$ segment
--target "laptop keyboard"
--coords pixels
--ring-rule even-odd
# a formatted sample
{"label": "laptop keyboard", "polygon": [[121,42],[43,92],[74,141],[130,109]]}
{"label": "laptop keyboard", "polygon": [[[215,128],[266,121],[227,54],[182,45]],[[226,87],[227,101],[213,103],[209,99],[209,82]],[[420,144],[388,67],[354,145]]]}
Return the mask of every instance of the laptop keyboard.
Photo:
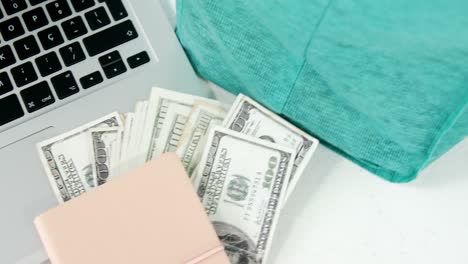
{"label": "laptop keyboard", "polygon": [[[122,0],[0,0],[0,34],[2,38],[0,44],[0,129],[13,121],[26,121],[31,114],[39,110],[50,109],[62,100],[75,97],[82,91],[104,84],[109,80],[149,62],[150,58],[144,47],[137,50],[123,52],[119,49],[126,43],[137,39],[139,35]],[[78,71],[74,67],[80,67]]]}

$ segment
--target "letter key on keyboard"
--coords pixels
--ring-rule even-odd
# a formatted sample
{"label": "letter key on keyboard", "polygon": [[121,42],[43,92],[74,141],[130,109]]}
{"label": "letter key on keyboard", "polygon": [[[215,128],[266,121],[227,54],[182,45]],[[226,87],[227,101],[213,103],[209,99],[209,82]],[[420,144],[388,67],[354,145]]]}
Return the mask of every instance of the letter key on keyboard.
{"label": "letter key on keyboard", "polygon": [[7,41],[13,39],[22,35],[25,33],[24,29],[18,17],[14,17],[1,23],[0,24],[0,31],[5,41]]}
{"label": "letter key on keyboard", "polygon": [[15,63],[16,61],[16,59],[14,55],[10,46],[2,46],[4,47],[0,47],[0,69],[2,69],[11,65]]}
{"label": "letter key on keyboard", "polygon": [[40,51],[38,44],[33,35],[24,38],[17,41],[13,44],[17,52],[19,58],[22,60],[26,59],[39,53]]}
{"label": "letter key on keyboard", "polygon": [[62,36],[58,27],[57,26],[53,26],[51,27],[46,29],[39,32],[38,36],[43,47],[46,50],[50,49],[54,47],[63,43],[64,43],[64,40]]}
{"label": "letter key on keyboard", "polygon": [[24,13],[22,16],[28,30],[32,31],[47,25],[48,24],[48,20],[46,15],[41,6],[30,11]]}

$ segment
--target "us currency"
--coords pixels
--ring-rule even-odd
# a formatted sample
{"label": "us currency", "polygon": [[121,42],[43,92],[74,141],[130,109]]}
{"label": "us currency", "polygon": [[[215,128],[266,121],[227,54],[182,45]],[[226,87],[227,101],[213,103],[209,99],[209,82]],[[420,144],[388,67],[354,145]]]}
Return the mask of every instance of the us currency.
{"label": "us currency", "polygon": [[129,156],[132,157],[129,161],[130,163],[130,167],[133,168],[143,164],[145,162],[138,159],[141,154],[142,150],[140,147],[141,139],[143,135],[144,131],[144,126],[146,122],[146,118],[149,102],[147,101],[140,101],[137,105],[134,117],[134,122],[132,128],[130,132],[130,137],[128,153]]}
{"label": "us currency", "polygon": [[93,160],[92,167],[93,177],[95,180],[95,186],[101,185],[107,182],[107,180],[116,175],[112,172],[115,172],[114,166],[116,165],[112,159],[112,154],[116,155],[115,150],[118,146],[119,140],[120,135],[122,131],[120,127],[114,127],[112,128],[95,128],[89,130],[89,148],[91,159]]}
{"label": "us currency", "polygon": [[240,94],[237,98],[226,117],[223,124],[226,128],[246,134],[290,148],[294,149],[296,153],[294,160],[294,165],[288,189],[288,198],[296,185],[299,178],[313,154],[319,143],[319,141],[291,124],[280,117],[245,95]]}
{"label": "us currency", "polygon": [[176,153],[180,158],[189,176],[192,175],[195,170],[206,142],[207,135],[211,128],[221,124],[226,114],[226,108],[221,106],[201,105],[195,105],[190,115],[178,144]]}
{"label": "us currency", "polygon": [[89,135],[87,132],[92,128],[122,127],[122,122],[120,114],[115,112],[84,125],[63,134],[39,143],[37,147],[40,159],[50,182],[51,186],[58,201],[62,203],[67,201],[82,194],[95,186],[92,170],[92,165],[93,161],[89,155],[88,146]]}
{"label": "us currency", "polygon": [[231,262],[235,264],[255,264],[266,263],[275,229],[282,205],[286,196],[286,191],[294,161],[294,150],[220,127],[215,127],[210,132],[197,174],[193,179],[193,184],[206,212],[213,224],[220,240],[224,245]]}
{"label": "us currency", "polygon": [[168,152],[175,152],[183,131],[186,125],[188,117],[191,111],[191,108],[186,106],[175,104],[171,104],[168,108],[167,113],[164,124],[163,124],[159,138],[160,141],[154,151],[153,156],[158,156],[163,153]]}
{"label": "us currency", "polygon": [[134,113],[128,113],[126,119],[126,121],[124,127],[122,141],[120,147],[121,148],[120,153],[119,168],[119,172],[122,173],[127,172],[129,168],[129,162],[128,162],[130,158],[128,155],[128,151],[131,132],[134,121]]}
{"label": "us currency", "polygon": [[149,161],[158,155],[162,150],[166,141],[164,140],[160,140],[161,130],[166,120],[168,107],[173,104],[184,106],[191,109],[196,104],[200,105],[209,104],[217,105],[221,103],[214,100],[163,89],[157,87],[152,89],[150,99],[150,103],[152,106],[153,111],[148,113],[147,117],[147,121],[144,129],[145,133],[143,137],[142,145],[146,148],[146,154],[145,161]]}
{"label": "us currency", "polygon": [[124,130],[125,129],[121,128],[118,133],[116,142],[112,148],[112,152],[110,156],[111,160],[110,162],[113,166],[111,168],[110,174],[113,175],[119,175],[121,174],[120,170],[121,162],[120,158],[121,156],[121,150],[123,139],[124,134]]}

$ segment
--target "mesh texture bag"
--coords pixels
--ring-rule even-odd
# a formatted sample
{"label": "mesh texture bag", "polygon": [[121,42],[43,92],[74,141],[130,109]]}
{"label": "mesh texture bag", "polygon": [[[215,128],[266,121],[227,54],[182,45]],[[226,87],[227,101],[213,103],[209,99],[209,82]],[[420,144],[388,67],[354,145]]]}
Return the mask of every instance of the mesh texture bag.
{"label": "mesh texture bag", "polygon": [[245,93],[318,138],[329,147],[370,171],[392,182],[407,182],[415,178],[420,171],[468,135],[468,14],[468,0],[380,0],[285,0],[251,1],[214,0],[194,1],[177,0],[177,34],[194,67],[201,77],[210,80],[233,93]]}

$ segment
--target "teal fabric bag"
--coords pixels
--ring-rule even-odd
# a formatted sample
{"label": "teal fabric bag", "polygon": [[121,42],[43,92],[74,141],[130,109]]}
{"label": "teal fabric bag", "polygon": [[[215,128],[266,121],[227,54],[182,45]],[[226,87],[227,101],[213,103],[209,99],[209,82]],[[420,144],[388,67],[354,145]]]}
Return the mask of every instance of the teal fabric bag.
{"label": "teal fabric bag", "polygon": [[243,93],[252,97],[318,138],[328,146],[370,171],[392,182],[406,182],[415,178],[421,169],[440,156],[468,135],[468,1],[464,0],[335,0],[292,0],[246,1],[218,0],[191,1],[177,0],[177,34],[197,72],[203,77],[234,93]]}

